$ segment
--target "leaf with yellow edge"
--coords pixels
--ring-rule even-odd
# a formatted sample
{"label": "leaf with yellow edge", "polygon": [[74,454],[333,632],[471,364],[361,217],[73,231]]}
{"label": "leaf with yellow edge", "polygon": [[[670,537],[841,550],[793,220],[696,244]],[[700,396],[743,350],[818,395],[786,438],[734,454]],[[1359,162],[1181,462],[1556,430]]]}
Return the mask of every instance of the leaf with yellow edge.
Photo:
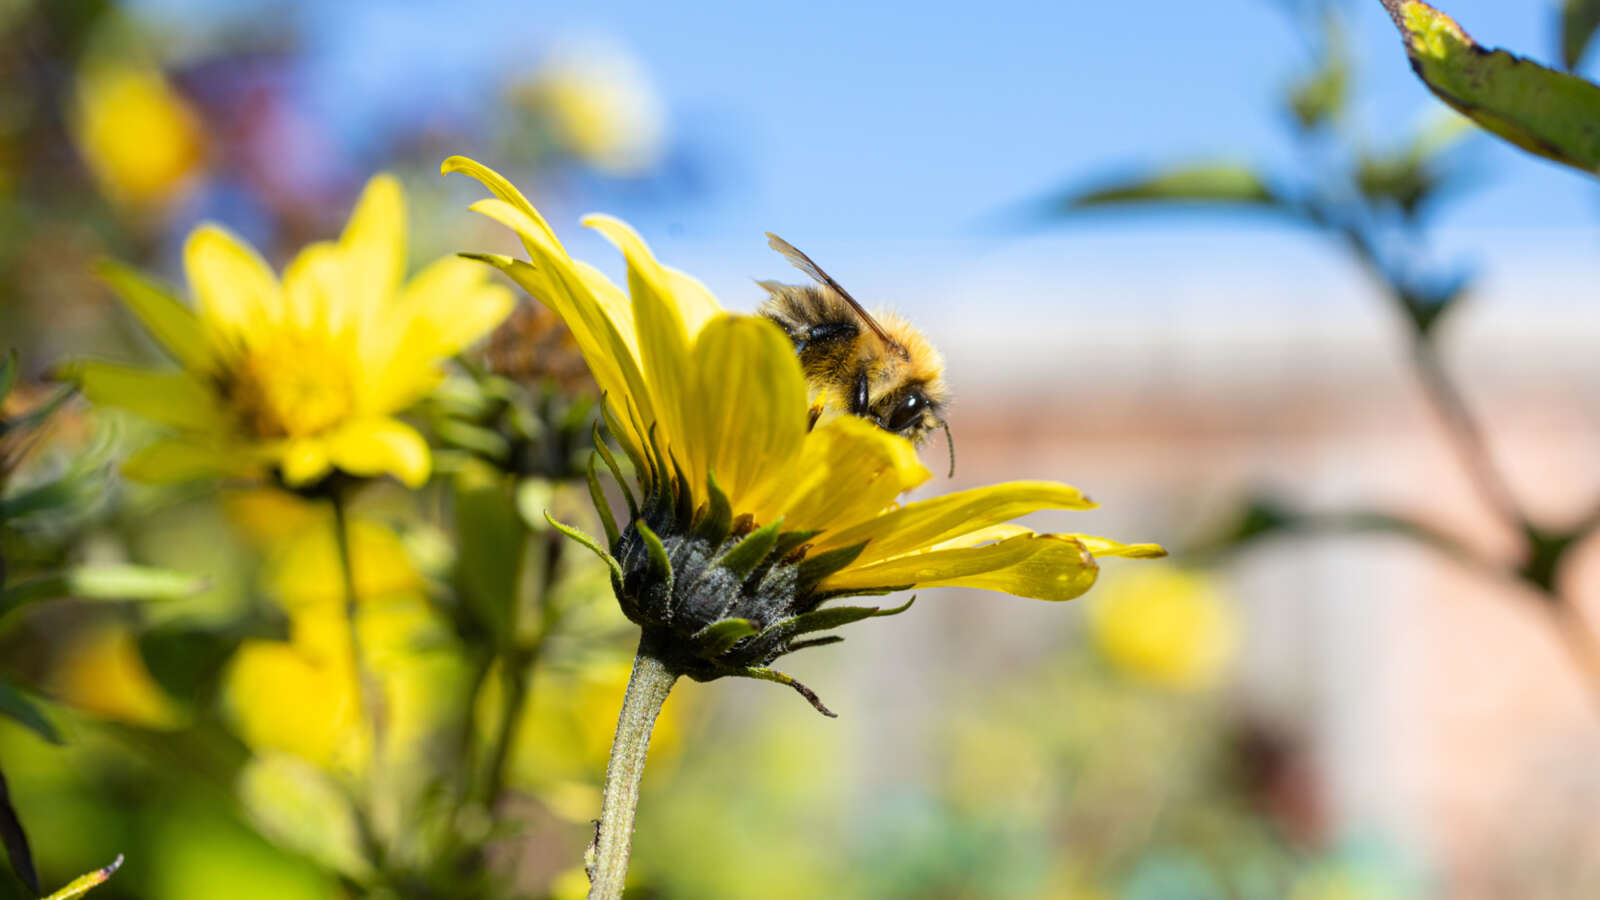
{"label": "leaf with yellow edge", "polygon": [[104,883],[119,869],[123,862],[123,857],[120,853],[109,865],[81,876],[74,880],[66,886],[45,898],[43,900],[72,900],[83,895],[91,889]]}
{"label": "leaf with yellow edge", "polygon": [[1434,94],[1488,131],[1529,152],[1593,174],[1600,172],[1600,86],[1575,76],[1547,68],[1500,49],[1488,49],[1476,43],[1453,19],[1419,0],[1382,0],[1402,35],[1414,71]]}

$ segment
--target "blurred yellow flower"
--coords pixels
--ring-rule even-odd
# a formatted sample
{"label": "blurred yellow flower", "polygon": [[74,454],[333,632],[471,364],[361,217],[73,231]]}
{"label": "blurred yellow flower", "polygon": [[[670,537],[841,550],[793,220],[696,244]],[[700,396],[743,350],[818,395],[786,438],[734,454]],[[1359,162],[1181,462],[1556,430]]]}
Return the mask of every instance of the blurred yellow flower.
{"label": "blurred yellow flower", "polygon": [[177,727],[181,717],[177,706],[156,682],[145,665],[132,630],[121,624],[110,624],[76,636],[55,665],[47,682],[50,692],[64,701],[101,717],[151,728],[163,729]]}
{"label": "blurred yellow flower", "polygon": [[1239,627],[1234,613],[1211,576],[1173,566],[1156,566],[1125,573],[1100,592],[1090,607],[1090,622],[1094,641],[1105,658],[1129,675],[1164,687],[1182,690],[1199,690],[1214,686],[1235,654]]}
{"label": "blurred yellow flower", "polygon": [[413,488],[428,480],[432,459],[421,434],[395,416],[423,397],[441,378],[441,361],[490,331],[512,308],[510,291],[488,283],[481,267],[453,257],[434,262],[402,286],[405,263],[405,202],[399,182],[383,174],[369,181],[339,241],[310,244],[286,269],[281,283],[253,249],[218,225],[203,225],[191,234],[185,246],[185,264],[197,311],[131,270],[109,263],[102,273],[141,322],[183,368],[159,371],[102,362],[80,362],[69,369],[93,402],[126,408],[174,431],[127,462],[129,476],[154,482],[212,476],[261,477],[273,474],[290,487],[308,487],[336,470],[358,477],[392,474]]}
{"label": "blurred yellow flower", "polygon": [[[228,718],[240,739],[258,752],[281,751],[331,771],[352,774],[365,770],[371,754],[371,735],[363,728],[359,676],[344,603],[343,577],[331,517],[325,515],[317,526],[287,539],[273,557],[264,578],[268,591],[289,616],[288,641],[254,640],[245,642],[235,654],[224,679],[223,703]],[[357,518],[351,522],[350,545],[358,599],[357,624],[365,666],[376,675],[383,698],[386,752],[393,753],[418,739],[439,721],[441,704],[455,703],[452,659],[429,653],[446,647],[444,626],[427,602],[424,583],[397,536],[383,526]]]}
{"label": "blurred yellow flower", "polygon": [[[621,529],[601,510],[619,602],[677,671],[701,680],[735,674],[795,684],[766,665],[779,655],[825,639],[795,639],[880,612],[876,608],[820,607],[831,598],[934,586],[967,586],[1060,602],[1080,595],[1096,581],[1098,556],[1160,557],[1166,552],[1153,544],[1126,545],[1089,535],[1036,533],[1009,520],[1044,509],[1089,509],[1095,505],[1069,484],[1039,481],[1002,483],[897,506],[897,498],[930,477],[908,440],[847,415],[808,428],[807,387],[793,347],[774,323],[758,317],[728,314],[699,281],[659,264],[639,236],[623,222],[600,215],[585,221],[622,250],[628,264],[628,294],[591,267],[570,257],[548,224],[516,188],[495,172],[462,157],[452,157],[443,170],[469,173],[496,195],[472,208],[516,231],[532,262],[495,255],[480,255],[562,316],[602,390],[610,433],[633,462],[641,499],[629,494],[629,521]],[[675,565],[691,567],[675,579]]]}
{"label": "blurred yellow flower", "polygon": [[555,49],[526,83],[513,91],[515,100],[528,106],[550,131],[562,150],[596,169],[615,175],[640,175],[656,164],[662,155],[666,118],[663,104],[636,59],[619,48],[605,42],[588,42]]}
{"label": "blurred yellow flower", "polygon": [[205,141],[200,119],[154,67],[102,59],[86,62],[79,74],[71,128],[86,165],[113,202],[135,210],[156,210],[168,204],[190,184],[205,160]]}

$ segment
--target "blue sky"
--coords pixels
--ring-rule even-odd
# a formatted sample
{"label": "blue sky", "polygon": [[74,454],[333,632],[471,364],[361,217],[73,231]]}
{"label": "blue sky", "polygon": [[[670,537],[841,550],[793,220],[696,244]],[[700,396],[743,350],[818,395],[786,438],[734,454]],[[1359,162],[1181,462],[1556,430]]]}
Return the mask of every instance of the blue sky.
{"label": "blue sky", "polygon": [[[1160,294],[1179,270],[1196,282],[1240,277],[1240,267],[1304,284],[1306,267],[1337,279],[1340,265],[1311,238],[1224,216],[1099,215],[1037,236],[996,235],[981,228],[996,213],[1054,188],[1112,170],[1203,155],[1276,162],[1290,153],[1274,102],[1281,84],[1305,62],[1304,43],[1269,0],[1122,3],[996,1],[958,4],[709,4],[644,2],[522,3],[505,0],[352,1],[302,4],[312,63],[307,89],[312,103],[357,145],[383,115],[492,101],[496,72],[533,62],[561,38],[602,34],[637,54],[665,97],[676,134],[715,159],[717,188],[709,198],[666,208],[613,209],[635,220],[664,257],[701,272],[718,289],[745,291],[745,276],[771,277],[775,271],[760,233],[775,230],[869,290],[907,286],[924,295],[966,272],[1023,269],[1033,282],[1126,279],[1139,293]],[[1560,284],[1593,284],[1600,193],[1594,180],[1483,138],[1472,152],[1488,184],[1442,217],[1441,242],[1451,256],[1484,268],[1566,273]],[[1375,144],[1400,134],[1436,104],[1410,73],[1395,33],[1377,0],[1346,4],[1360,83],[1358,117]],[[1479,40],[1548,61],[1554,57],[1556,2],[1455,0],[1440,4]],[[195,0],[144,0],[147,6],[180,13],[218,8]]]}

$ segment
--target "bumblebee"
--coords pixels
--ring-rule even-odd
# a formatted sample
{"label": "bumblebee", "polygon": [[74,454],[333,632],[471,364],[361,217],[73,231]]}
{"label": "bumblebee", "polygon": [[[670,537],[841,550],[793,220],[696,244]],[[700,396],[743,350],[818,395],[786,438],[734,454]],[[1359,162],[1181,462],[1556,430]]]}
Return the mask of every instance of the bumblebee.
{"label": "bumblebee", "polygon": [[940,353],[908,322],[892,312],[881,312],[875,317],[805,254],[775,235],[768,233],[769,245],[817,283],[794,286],[773,281],[757,281],[769,294],[757,312],[779,325],[795,346],[809,387],[811,425],[839,413],[859,416],[890,432],[920,442],[935,428],[944,428],[950,455],[950,472],[954,472],[953,442],[942,413],[949,400]]}

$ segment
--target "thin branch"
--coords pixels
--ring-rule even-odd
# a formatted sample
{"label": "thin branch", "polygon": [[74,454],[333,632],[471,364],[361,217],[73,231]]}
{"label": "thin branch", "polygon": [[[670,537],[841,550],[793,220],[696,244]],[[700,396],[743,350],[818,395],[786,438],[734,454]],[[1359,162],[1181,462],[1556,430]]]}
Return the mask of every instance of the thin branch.
{"label": "thin branch", "polygon": [[656,718],[678,675],[648,651],[645,637],[641,642],[627,688],[607,769],[601,817],[598,823],[588,867],[591,883],[588,900],[619,900],[622,896],[630,853],[634,819],[649,741]]}

